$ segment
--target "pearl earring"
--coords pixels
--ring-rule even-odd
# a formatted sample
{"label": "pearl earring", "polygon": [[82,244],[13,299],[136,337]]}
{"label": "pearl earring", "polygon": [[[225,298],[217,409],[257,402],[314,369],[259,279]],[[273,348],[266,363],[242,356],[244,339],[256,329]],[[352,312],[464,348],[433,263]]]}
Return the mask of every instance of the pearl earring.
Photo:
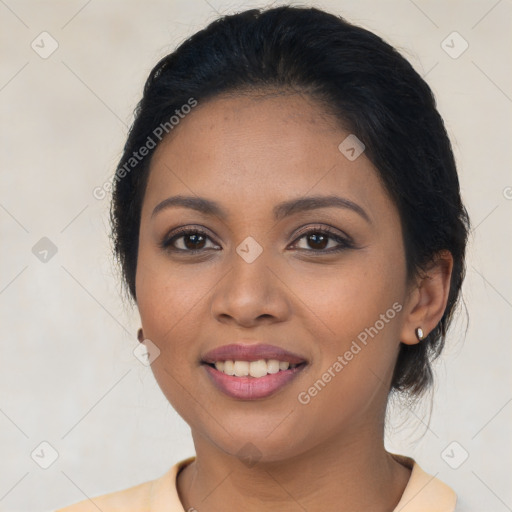
{"label": "pearl earring", "polygon": [[419,341],[422,341],[424,337],[424,335],[423,331],[421,327],[417,327],[415,330],[416,337],[417,337]]}

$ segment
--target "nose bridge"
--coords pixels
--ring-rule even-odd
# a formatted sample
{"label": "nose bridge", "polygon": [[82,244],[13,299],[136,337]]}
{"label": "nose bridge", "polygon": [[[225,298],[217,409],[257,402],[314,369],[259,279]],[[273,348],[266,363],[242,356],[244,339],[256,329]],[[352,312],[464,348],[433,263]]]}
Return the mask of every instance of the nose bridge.
{"label": "nose bridge", "polygon": [[282,319],[286,314],[288,307],[283,285],[276,277],[276,269],[274,271],[271,251],[267,250],[252,237],[248,237],[235,247],[229,259],[230,270],[216,289],[213,299],[212,312],[216,317],[223,316],[228,316],[241,323],[250,323],[263,316],[278,319]]}
{"label": "nose bridge", "polygon": [[230,258],[233,271],[238,279],[248,281],[252,285],[262,285],[257,287],[263,289],[267,286],[268,273],[272,275],[269,269],[272,265],[271,251],[258,242],[252,237],[247,237],[234,250]]}
{"label": "nose bridge", "polygon": [[272,265],[270,251],[265,248],[252,237],[248,237],[235,247],[230,257],[230,263],[232,271],[230,273],[231,277],[228,277],[230,292],[234,297],[239,296],[250,295],[253,300],[260,296],[268,296],[272,289],[273,283],[269,282],[270,278],[273,274],[269,269]]}

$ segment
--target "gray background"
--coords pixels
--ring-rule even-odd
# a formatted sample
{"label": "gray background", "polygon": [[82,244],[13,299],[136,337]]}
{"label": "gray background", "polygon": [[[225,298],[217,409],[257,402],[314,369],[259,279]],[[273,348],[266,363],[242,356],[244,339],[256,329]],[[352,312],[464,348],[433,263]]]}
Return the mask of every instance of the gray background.
{"label": "gray background", "polygon": [[[188,427],[164,399],[150,371],[132,353],[136,346],[137,313],[121,295],[108,239],[108,199],[96,200],[91,192],[112,176],[146,76],[158,59],[219,14],[264,5],[258,2],[186,1],[90,1],[32,2],[0,0],[0,142],[0,219],[1,241],[0,290],[1,338],[0,383],[0,511],[49,510],[161,476],[174,463],[194,453]],[[510,231],[512,210],[511,141],[511,61],[512,5],[510,0],[452,1],[393,0],[321,1],[314,3],[376,32],[400,49],[432,86],[454,146],[464,198],[473,222],[464,295],[470,318],[466,335],[467,317],[463,308],[452,328],[444,355],[438,365],[433,409],[429,426],[429,398],[417,409],[396,411],[390,419],[386,444],[390,450],[412,456],[427,471],[454,487],[469,511],[512,511],[512,490],[510,485],[512,392],[511,379],[512,284]],[[52,449],[40,442],[48,442],[59,456],[46,470],[39,466],[52,462]],[[57,42],[59,47],[49,56],[45,55]]]}

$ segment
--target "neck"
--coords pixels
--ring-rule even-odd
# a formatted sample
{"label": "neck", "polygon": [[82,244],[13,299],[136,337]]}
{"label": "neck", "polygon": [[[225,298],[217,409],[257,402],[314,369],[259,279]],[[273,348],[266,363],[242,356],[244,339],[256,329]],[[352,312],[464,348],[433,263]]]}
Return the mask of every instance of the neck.
{"label": "neck", "polygon": [[236,509],[240,503],[244,503],[244,510],[248,512],[261,511],[263,502],[267,512],[289,509],[290,504],[298,510],[332,510],[334,505],[339,512],[358,510],[386,511],[393,510],[400,499],[410,475],[410,471],[395,460],[384,448],[382,429],[365,428],[360,426],[356,434],[336,435],[311,449],[286,460],[273,461],[257,460],[253,464],[241,462],[239,458],[225,453],[206,439],[196,435],[194,439],[197,455],[195,461],[184,469],[178,476],[178,491],[185,510],[196,509],[202,512]]}

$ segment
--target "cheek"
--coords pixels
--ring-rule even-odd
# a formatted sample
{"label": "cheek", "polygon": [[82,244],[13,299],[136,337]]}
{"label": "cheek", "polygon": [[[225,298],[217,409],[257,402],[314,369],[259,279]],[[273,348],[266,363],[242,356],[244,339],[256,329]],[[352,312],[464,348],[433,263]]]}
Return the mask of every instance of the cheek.
{"label": "cheek", "polygon": [[201,297],[205,295],[204,284],[199,280],[187,281],[181,273],[172,268],[161,256],[141,247],[136,277],[137,303],[145,338],[151,340],[160,350],[159,357],[152,363],[151,367],[159,384],[164,380],[168,380],[172,388],[172,382],[171,373],[179,381],[183,380],[185,367],[191,365],[194,356],[190,349],[190,340],[196,336],[197,322],[190,321],[191,316],[201,305]]}
{"label": "cheek", "polygon": [[[310,320],[315,320],[323,335],[328,339],[341,340],[355,339],[360,332],[372,326],[397,302],[403,297],[403,287],[405,283],[404,264],[403,257],[398,250],[387,251],[374,247],[370,249],[361,249],[353,252],[339,262],[330,266],[305,264],[296,262],[289,266],[287,273],[281,275],[295,294],[300,300],[298,304],[303,303],[301,316],[307,314]],[[395,319],[396,308],[390,311],[384,320]],[[386,322],[386,331],[392,324],[397,322]],[[382,325],[379,321],[378,328]]]}
{"label": "cheek", "polygon": [[189,373],[196,363],[195,352],[191,350],[191,344],[198,336],[198,330],[201,323],[194,321],[194,315],[200,314],[199,309],[202,305],[201,299],[205,296],[208,288],[204,280],[198,279],[191,280],[189,276],[174,269],[160,256],[153,254],[145,254],[142,247],[136,276],[137,302],[145,337],[153,342],[161,352],[151,365],[151,369],[162,392],[174,409],[187,421],[193,421],[196,415],[191,407],[191,396],[197,395],[193,390],[193,382]]}
{"label": "cheek", "polygon": [[187,327],[192,327],[197,324],[189,321],[190,315],[194,314],[197,309],[204,305],[203,299],[212,285],[210,281],[214,277],[200,266],[186,265],[180,266],[171,262],[165,253],[150,246],[147,240],[140,244],[136,276],[137,304],[141,317],[145,334],[152,335],[163,343],[173,339]]}
{"label": "cheek", "polygon": [[[310,269],[308,273],[300,273],[294,269],[296,288],[307,308],[303,308],[303,314],[309,321],[308,330],[317,334],[315,374],[309,377],[307,386],[313,386],[311,391],[318,394],[314,408],[325,406],[331,400],[335,403],[343,403],[345,410],[355,413],[365,407],[377,393],[383,396],[387,395],[387,383],[391,377],[399,345],[403,289],[405,285],[405,261],[398,244],[386,246],[384,242],[378,249],[375,245],[371,249],[355,251],[342,264],[334,266],[329,270],[319,267]],[[323,381],[314,386],[319,379]],[[308,391],[306,401],[311,395]],[[324,380],[329,382],[323,387]]]}
{"label": "cheek", "polygon": [[[358,418],[362,421],[370,415],[379,415],[381,411],[379,404],[385,404],[389,386],[399,347],[400,313],[402,306],[399,301],[400,296],[396,286],[398,282],[392,272],[386,273],[374,263],[352,265],[349,272],[339,271],[329,279],[311,279],[303,283],[307,294],[307,305],[309,310],[315,312],[321,321],[312,321],[318,326],[322,326],[315,351],[315,364],[305,379],[298,402],[308,418],[323,418],[323,430],[335,432],[342,425],[357,424]],[[308,315],[311,321],[314,315]]]}

